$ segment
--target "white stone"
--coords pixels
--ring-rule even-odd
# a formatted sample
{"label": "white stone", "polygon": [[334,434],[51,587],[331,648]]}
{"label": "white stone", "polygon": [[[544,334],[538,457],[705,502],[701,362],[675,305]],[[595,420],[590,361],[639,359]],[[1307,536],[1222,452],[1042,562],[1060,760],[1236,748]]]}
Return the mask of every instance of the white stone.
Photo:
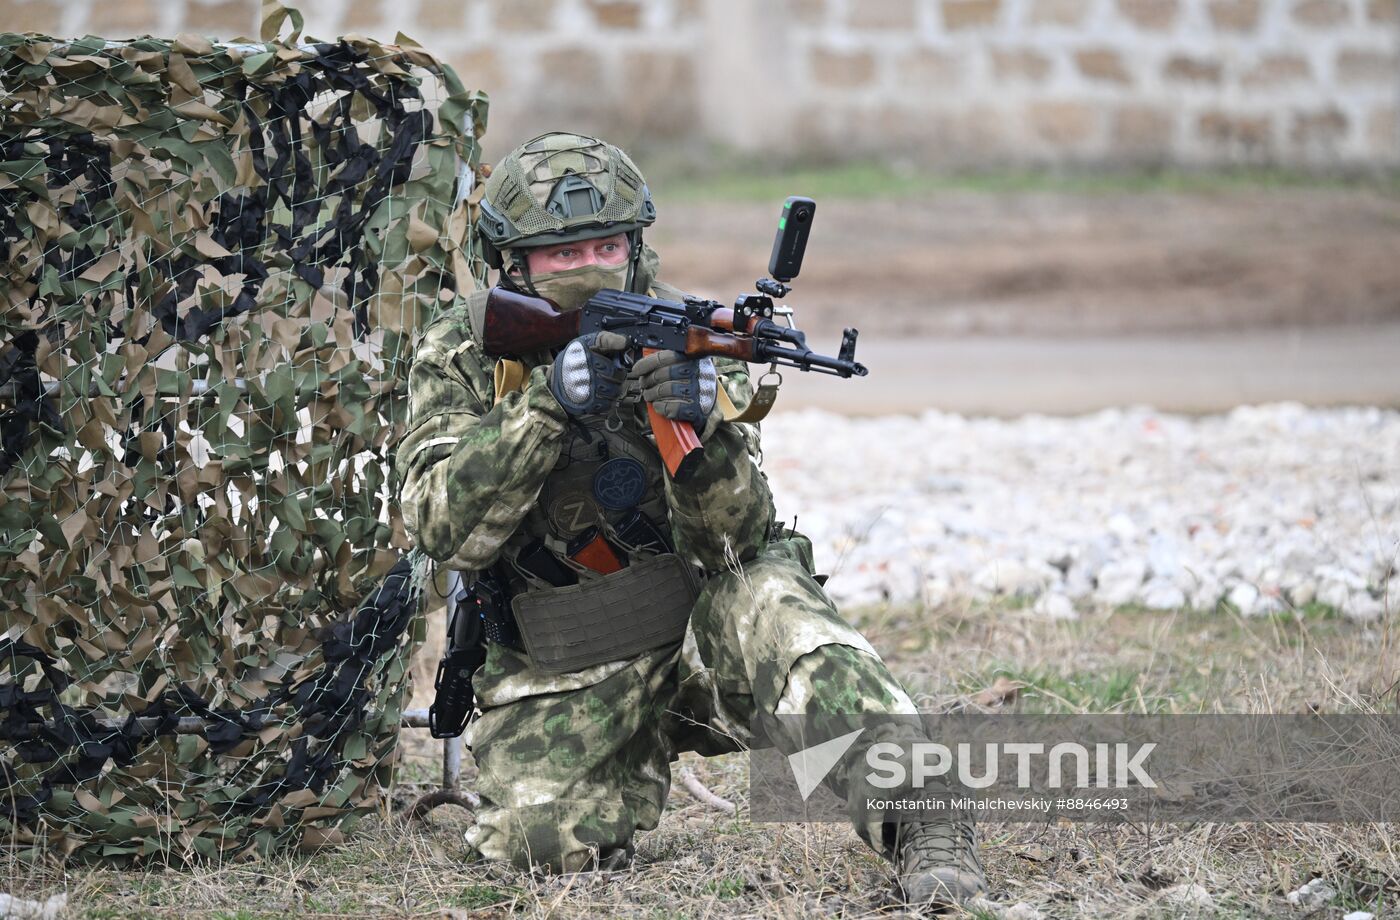
{"label": "white stone", "polygon": [[1329,582],[1339,583],[1354,591],[1364,590],[1368,585],[1365,577],[1350,569],[1339,565],[1326,564],[1318,566],[1314,570],[1317,577]]}
{"label": "white stone", "polygon": [[1173,610],[1185,607],[1187,600],[1185,592],[1175,584],[1161,577],[1154,577],[1142,588],[1141,595],[1143,605],[1150,609],[1159,610]]}
{"label": "white stone", "polygon": [[43,901],[39,901],[22,898],[6,893],[0,893],[0,918],[13,918],[13,920],[55,920],[67,912],[67,894],[59,894],[51,896]]}
{"label": "white stone", "polygon": [[1137,527],[1128,515],[1120,512],[1111,516],[1107,523],[1107,530],[1125,544],[1134,541],[1138,531]]}
{"label": "white stone", "polygon": [[1155,534],[1150,540],[1148,552],[1148,561],[1150,573],[1153,578],[1175,583],[1183,573],[1180,548],[1178,542],[1172,537],[1162,534]]}
{"label": "white stone", "polygon": [[1033,612],[1048,619],[1059,620],[1071,620],[1079,617],[1071,598],[1056,592],[1051,592],[1043,595],[1037,600],[1033,608]]}
{"label": "white stone", "polygon": [[1005,595],[1021,597],[1033,597],[1038,595],[1050,584],[1058,579],[1058,572],[1046,563],[1029,563],[1008,559],[985,564],[972,578],[974,586],[993,595]]}
{"label": "white stone", "polygon": [[1220,582],[1211,576],[1206,576],[1191,590],[1189,598],[1191,608],[1196,610],[1213,611],[1224,597],[1224,589]]}
{"label": "white stone", "polygon": [[1381,601],[1363,592],[1357,592],[1348,600],[1342,611],[1347,618],[1359,622],[1373,622],[1379,620],[1385,613],[1385,608]]}
{"label": "white stone", "polygon": [[1370,912],[1362,910],[1357,910],[1344,915],[1342,920],[1375,920],[1376,915]]}
{"label": "white stone", "polygon": [[1265,582],[1266,562],[1262,556],[1247,555],[1238,560],[1238,574],[1240,579],[1261,587]]}
{"label": "white stone", "polygon": [[1225,556],[1215,560],[1212,567],[1214,576],[1218,579],[1223,580],[1234,577],[1239,577],[1242,573],[1242,568],[1240,562],[1232,556]]}
{"label": "white stone", "polygon": [[1340,581],[1329,580],[1322,583],[1316,594],[1316,600],[1322,604],[1336,609],[1340,611],[1346,607],[1352,595],[1352,589]]}
{"label": "white stone", "polygon": [[1166,902],[1181,907],[1187,907],[1197,909],[1211,909],[1215,904],[1214,899],[1206,888],[1198,884],[1189,883],[1173,886],[1162,891],[1161,899]]}
{"label": "white stone", "polygon": [[1320,562],[1315,538],[1310,534],[1305,535],[1295,535],[1284,541],[1274,549],[1274,556],[1280,567],[1288,571],[1305,572],[1313,570]]}
{"label": "white stone", "polygon": [[887,568],[880,568],[877,582],[880,592],[891,601],[908,599],[918,596],[922,585],[921,573],[912,566],[907,558],[901,554],[892,559]]}
{"label": "white stone", "polygon": [[1137,599],[1147,572],[1147,564],[1142,558],[1136,557],[1113,562],[1103,567],[1098,574],[1096,595],[1096,599],[1107,606],[1118,606],[1129,603]]}
{"label": "white stone", "polygon": [[947,578],[940,576],[927,576],[924,580],[922,587],[920,600],[925,607],[932,608],[940,607],[947,603],[953,596],[953,586]]}
{"label": "white stone", "polygon": [[1089,597],[1094,593],[1095,587],[1090,577],[1077,568],[1072,568],[1065,579],[1062,588],[1063,593],[1068,597],[1074,599],[1081,599]]}
{"label": "white stone", "polygon": [[1302,608],[1313,602],[1317,595],[1317,586],[1316,581],[1308,577],[1296,577],[1293,584],[1284,589],[1289,600],[1295,607]]}
{"label": "white stone", "polygon": [[1070,574],[1079,572],[1091,579],[1095,578],[1101,569],[1113,559],[1116,552],[1113,540],[1105,536],[1100,536],[1089,541],[1076,556]]}
{"label": "white stone", "polygon": [[1368,577],[1368,586],[1379,589],[1396,575],[1397,568],[1400,568],[1400,547],[1392,547],[1397,551],[1389,553],[1377,553],[1373,558]]}
{"label": "white stone", "polygon": [[1190,418],[1134,409],[1111,410],[1077,418],[976,419],[932,411],[911,417],[846,418],[823,412],[779,412],[763,422],[764,465],[782,520],[798,515],[798,528],[813,539],[818,570],[833,573],[829,591],[842,606],[888,601],[952,603],[973,596],[1058,594],[1076,604],[1174,602],[1165,584],[1176,585],[1192,608],[1211,610],[1243,581],[1262,591],[1253,606],[1257,613],[1284,598],[1296,608],[1317,601],[1368,619],[1400,605],[1400,579],[1387,562],[1400,556],[1400,412],[1372,409],[1317,409],[1278,405],[1250,407],[1225,415]]}
{"label": "white stone", "polygon": [[1287,902],[1291,905],[1307,909],[1312,909],[1320,907],[1330,902],[1336,897],[1337,893],[1324,879],[1318,878],[1312,880],[1286,895]]}
{"label": "white stone", "polygon": [[1232,605],[1244,616],[1250,616],[1255,614],[1259,605],[1260,593],[1255,586],[1246,582],[1241,582],[1232,587],[1227,596],[1227,601]]}

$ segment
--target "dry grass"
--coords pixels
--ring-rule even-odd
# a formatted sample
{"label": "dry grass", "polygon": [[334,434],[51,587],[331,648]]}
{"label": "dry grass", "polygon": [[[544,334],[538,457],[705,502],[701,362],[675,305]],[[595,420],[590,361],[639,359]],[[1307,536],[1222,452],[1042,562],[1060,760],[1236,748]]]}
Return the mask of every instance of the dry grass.
{"label": "dry grass", "polygon": [[[744,815],[746,760],[741,756],[681,760],[718,792],[741,804],[737,819],[722,815],[677,790],[660,829],[640,836],[635,867],[608,875],[540,878],[472,861],[460,835],[471,817],[455,808],[438,809],[426,824],[406,826],[394,816],[435,773],[435,750],[420,733],[411,733],[400,786],[385,816],[358,829],[343,849],[223,866],[125,871],[102,868],[5,865],[9,891],[36,897],[67,889],[75,914],[90,917],[421,916],[447,915],[699,917],[899,916],[887,869],[843,826],[751,825]],[[942,707],[1006,677],[1027,683],[1015,705],[1023,711],[1348,711],[1361,707],[1396,709],[1398,667],[1387,627],[1357,625],[1316,611],[1300,619],[1243,620],[1227,612],[1156,614],[1124,609],[1068,623],[1048,623],[1005,605],[928,611],[906,608],[865,610],[856,618],[922,703]],[[1164,897],[1173,885],[1198,884],[1210,893],[1215,905],[1200,915],[1228,917],[1336,917],[1360,907],[1386,915],[1400,899],[1400,837],[1391,826],[1251,826],[1202,823],[1188,826],[986,825],[986,855],[995,898],[982,917],[1022,901],[1049,916],[1176,917],[1189,912]],[[1336,901],[1314,914],[1287,905],[1283,895],[1322,875],[1341,893]]]}

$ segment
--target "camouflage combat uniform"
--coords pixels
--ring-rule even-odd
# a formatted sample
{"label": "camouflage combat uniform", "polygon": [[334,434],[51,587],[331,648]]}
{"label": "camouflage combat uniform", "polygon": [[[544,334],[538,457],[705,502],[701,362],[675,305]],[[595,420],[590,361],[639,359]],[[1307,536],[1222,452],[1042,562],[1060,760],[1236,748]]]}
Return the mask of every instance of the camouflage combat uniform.
{"label": "camouflage combat uniform", "polygon": [[[552,395],[544,377],[550,354],[526,356],[526,385],[495,402],[492,360],[483,355],[476,333],[485,295],[478,293],[424,330],[411,372],[411,427],[397,454],[405,519],[419,547],[445,565],[473,575],[535,538],[563,539],[613,514],[595,503],[588,486],[599,462],[624,455],[644,464],[648,486],[640,509],[656,522],[668,522],[678,553],[702,567],[707,576],[682,643],[564,675],[543,673],[525,654],[495,643],[473,681],[481,713],[467,736],[479,767],[482,804],[468,840],[484,857],[567,870],[586,865],[590,854],[628,846],[636,830],[656,827],[670,787],[669,762],[686,749],[707,755],[743,749],[754,712],[914,712],[913,705],[864,637],[843,620],[815,578],[809,540],[777,524],[767,479],[759,469],[757,426],[723,422],[704,444],[702,464],[689,479],[673,483],[661,465],[639,397],[627,392],[608,418],[570,419]],[[740,411],[752,397],[746,364],[718,361],[719,379]],[[877,821],[864,820],[853,811],[857,832],[880,852],[892,855]],[[648,250],[642,282],[658,296],[679,299],[679,292],[654,280],[657,260]],[[828,780],[845,792],[844,766]],[[530,590],[523,578],[512,589]],[[778,746],[801,747],[794,738]]]}

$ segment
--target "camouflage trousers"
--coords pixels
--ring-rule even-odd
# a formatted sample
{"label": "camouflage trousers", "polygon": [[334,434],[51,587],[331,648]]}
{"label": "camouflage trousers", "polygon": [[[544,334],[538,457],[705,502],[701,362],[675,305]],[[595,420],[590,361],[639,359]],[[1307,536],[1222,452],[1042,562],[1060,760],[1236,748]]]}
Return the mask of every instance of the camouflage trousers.
{"label": "camouflage trousers", "polygon": [[[477,789],[483,801],[467,840],[483,857],[566,872],[585,866],[593,854],[629,845],[636,831],[656,828],[670,788],[670,764],[682,750],[709,755],[745,749],[755,713],[830,713],[834,718],[860,712],[913,713],[913,704],[864,637],[844,621],[810,573],[810,543],[800,538],[773,543],[738,571],[711,576],[694,607],[684,644],[565,675],[547,675],[532,667],[525,655],[494,645],[474,684],[482,714],[469,728],[468,739],[479,769]],[[852,816],[858,833],[875,848],[889,855],[879,826]],[[776,744],[788,754],[803,746],[798,739],[779,737]],[[844,795],[844,768],[837,768],[827,780]]]}

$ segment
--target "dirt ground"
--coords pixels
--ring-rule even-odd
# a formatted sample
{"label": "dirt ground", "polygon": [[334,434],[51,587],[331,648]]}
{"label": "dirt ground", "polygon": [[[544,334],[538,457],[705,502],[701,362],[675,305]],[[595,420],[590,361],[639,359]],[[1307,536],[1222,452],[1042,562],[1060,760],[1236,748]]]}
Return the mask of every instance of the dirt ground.
{"label": "dirt ground", "polygon": [[[911,197],[819,200],[807,257],[790,301],[801,326],[827,335],[851,324],[872,338],[939,337],[972,335],[1067,336],[1212,332],[1285,326],[1310,327],[1400,318],[1400,195],[1382,189],[1333,187],[1268,187],[1195,191],[1132,191],[923,192]],[[663,277],[687,290],[729,301],[765,270],[780,201],[669,201],[658,195],[665,214],[649,235],[663,257]]]}

